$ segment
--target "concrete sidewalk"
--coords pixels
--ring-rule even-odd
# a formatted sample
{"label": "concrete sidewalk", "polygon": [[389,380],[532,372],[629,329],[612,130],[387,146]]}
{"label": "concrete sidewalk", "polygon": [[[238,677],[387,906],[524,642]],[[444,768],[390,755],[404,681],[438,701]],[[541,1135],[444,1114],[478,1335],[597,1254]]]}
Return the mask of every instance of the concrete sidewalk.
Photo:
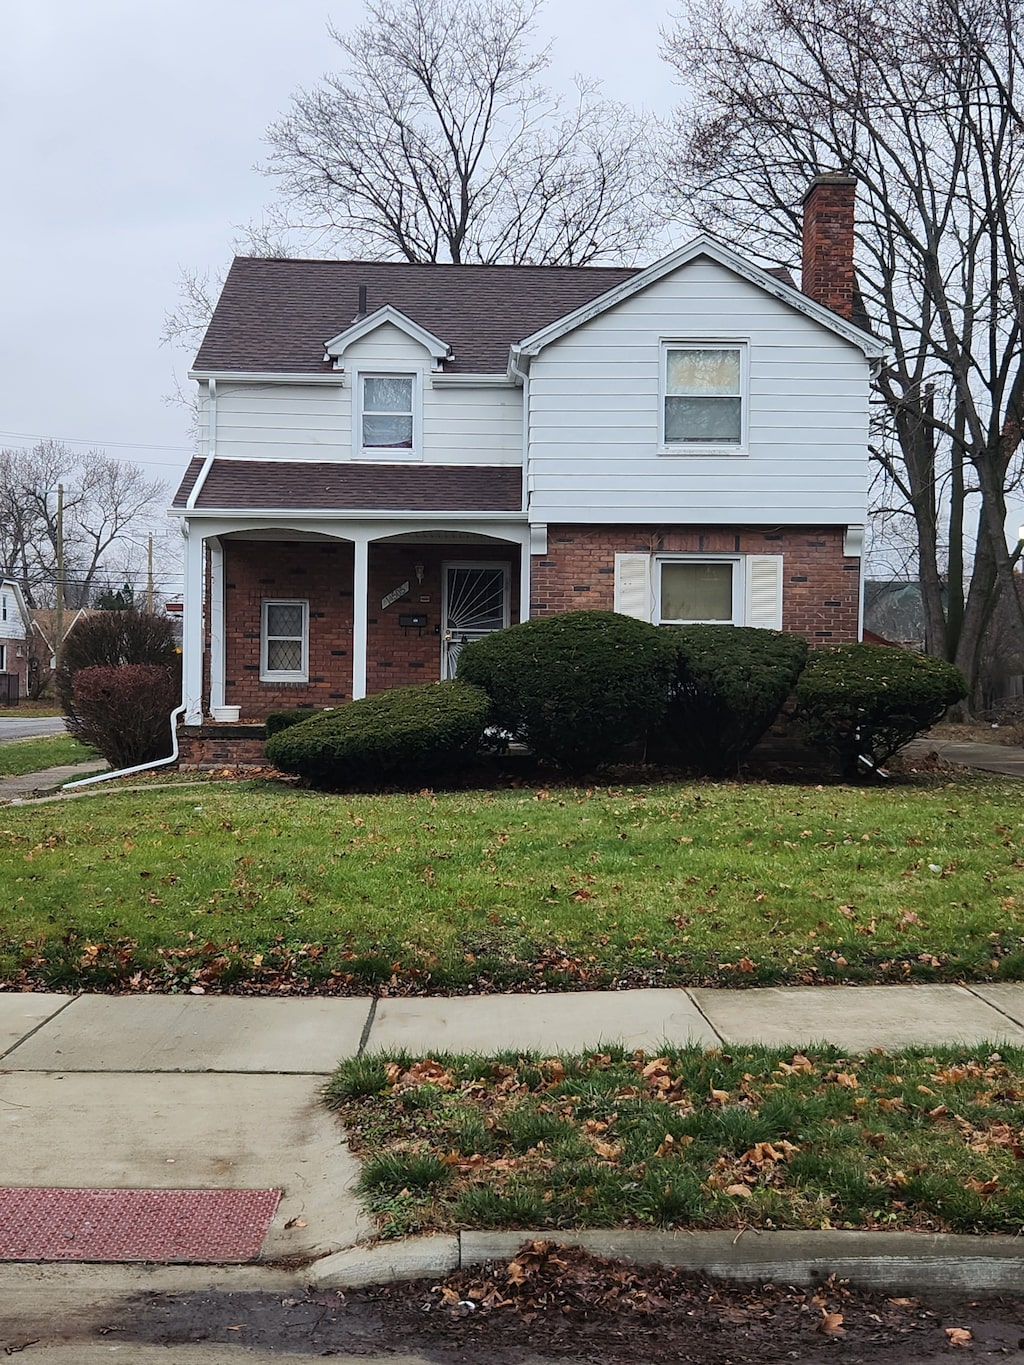
{"label": "concrete sidewalk", "polygon": [[910,742],[901,750],[901,754],[912,760],[934,753],[945,762],[1024,780],[1024,748],[1017,746],[971,741],[937,741],[926,736]]}
{"label": "concrete sidewalk", "polygon": [[0,805],[17,802],[25,798],[53,793],[65,783],[90,774],[105,770],[107,766],[99,757],[91,761],[72,765],[63,765],[31,773],[0,778]]}
{"label": "concrete sidewalk", "polygon": [[1024,1045],[1024,983],[969,987],[941,985],[750,990],[647,990],[601,993],[376,999],[0,994],[0,1183],[19,1188],[281,1190],[281,1200],[263,1247],[262,1261],[319,1257],[364,1239],[370,1232],[352,1189],[356,1170],[336,1123],[318,1102],[319,1089],[339,1059],[391,1047],[418,1053],[536,1049],[547,1054],[618,1042],[656,1052],[664,1043],[736,1046],[757,1041],[795,1047],[827,1038],[849,1050],[949,1042]]}

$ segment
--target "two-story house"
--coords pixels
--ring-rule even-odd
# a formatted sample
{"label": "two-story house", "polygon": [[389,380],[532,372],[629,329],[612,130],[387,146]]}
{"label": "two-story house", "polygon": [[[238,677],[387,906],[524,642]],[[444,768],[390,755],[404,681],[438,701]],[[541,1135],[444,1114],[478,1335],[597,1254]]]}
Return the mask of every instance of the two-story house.
{"label": "two-story house", "polygon": [[26,626],[28,616],[19,582],[0,573],[0,706],[13,704],[27,694],[29,649],[27,645]]}
{"label": "two-story house", "polygon": [[660,623],[710,621],[799,630],[814,644],[858,639],[861,629],[861,549],[866,518],[869,376],[884,346],[853,321],[854,180],[829,174],[814,181],[805,201],[802,292],[786,273],[766,270],[702,236],[645,269],[420,265],[352,261],[240,258],[232,267],[191,375],[199,383],[202,444],[173,502],[187,538],[183,653],[186,723],[195,724],[215,707],[238,706],[244,721],[285,706],[332,706],[389,687],[451,676],[461,644],[520,619],[573,609],[611,608]]}

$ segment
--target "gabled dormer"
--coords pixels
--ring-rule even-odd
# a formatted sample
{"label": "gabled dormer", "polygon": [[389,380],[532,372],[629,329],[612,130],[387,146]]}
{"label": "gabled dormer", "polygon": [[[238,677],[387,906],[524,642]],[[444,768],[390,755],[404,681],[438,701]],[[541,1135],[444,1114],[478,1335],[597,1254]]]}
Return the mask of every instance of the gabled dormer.
{"label": "gabled dormer", "polygon": [[369,313],[357,315],[350,326],[324,344],[325,360],[333,363],[334,370],[345,370],[345,356],[349,348],[380,329],[388,327],[396,329],[422,348],[431,361],[431,370],[440,371],[445,361],[454,359],[451,346],[389,303]]}

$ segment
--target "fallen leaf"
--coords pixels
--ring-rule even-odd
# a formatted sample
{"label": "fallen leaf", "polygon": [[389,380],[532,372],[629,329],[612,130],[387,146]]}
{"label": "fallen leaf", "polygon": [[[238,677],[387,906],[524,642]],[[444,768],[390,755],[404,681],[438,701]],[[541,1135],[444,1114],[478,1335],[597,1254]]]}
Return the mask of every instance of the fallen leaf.
{"label": "fallen leaf", "polygon": [[724,1191],[725,1194],[732,1196],[747,1198],[751,1197],[751,1191],[748,1186],[741,1184],[734,1184],[727,1187]]}
{"label": "fallen leaf", "polygon": [[846,1330],[843,1326],[844,1314],[837,1312],[828,1312],[823,1310],[823,1317],[819,1329],[823,1334],[833,1336],[844,1335]]}
{"label": "fallen leaf", "polygon": [[294,1217],[285,1224],[285,1229],[299,1228],[303,1228],[307,1226],[307,1221],[300,1217]]}
{"label": "fallen leaf", "polygon": [[945,1333],[951,1345],[956,1346],[967,1346],[973,1339],[973,1335],[970,1329],[954,1327],[945,1329]]}

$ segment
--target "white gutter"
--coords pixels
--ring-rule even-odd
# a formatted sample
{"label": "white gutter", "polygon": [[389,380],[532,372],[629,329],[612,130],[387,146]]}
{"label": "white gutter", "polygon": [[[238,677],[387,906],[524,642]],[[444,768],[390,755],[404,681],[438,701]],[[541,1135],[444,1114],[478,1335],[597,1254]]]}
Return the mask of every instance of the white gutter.
{"label": "white gutter", "polygon": [[217,400],[216,379],[211,377],[208,382],[208,453],[187,499],[184,510],[186,514],[195,509],[197,499],[202,490],[216,456],[217,422],[217,413],[216,404]]}
{"label": "white gutter", "polygon": [[177,739],[176,720],[186,709],[186,704],[182,703],[169,716],[172,744],[172,752],[169,756],[156,760],[122,769],[98,774],[66,784],[61,791],[65,791],[169,765],[177,760],[179,751]]}

